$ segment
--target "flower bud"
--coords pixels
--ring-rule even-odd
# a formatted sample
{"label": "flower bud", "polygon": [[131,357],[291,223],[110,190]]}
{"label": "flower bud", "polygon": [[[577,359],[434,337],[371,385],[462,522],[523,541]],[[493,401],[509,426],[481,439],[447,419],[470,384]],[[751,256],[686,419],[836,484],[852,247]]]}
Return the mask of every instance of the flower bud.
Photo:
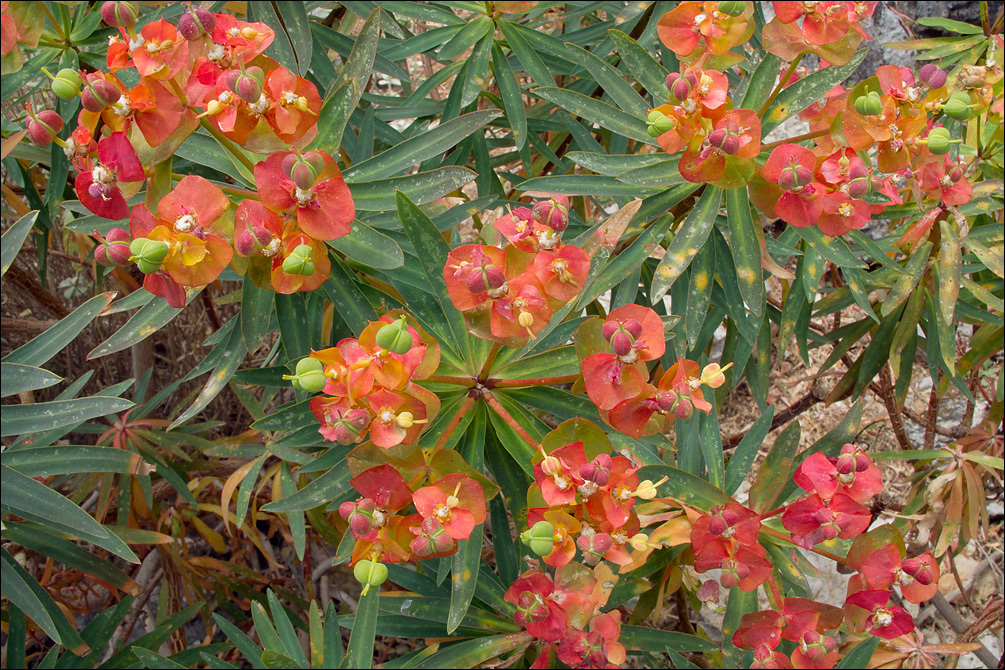
{"label": "flower bud", "polygon": [[947,174],[951,182],[955,183],[964,177],[964,169],[959,165],[955,165]]}
{"label": "flower bud", "polygon": [[[131,255],[130,248],[130,244],[131,240],[128,232],[121,228],[114,228],[105,236],[105,244],[99,245],[95,250],[95,257],[97,261],[103,265],[109,266],[113,265],[124,266],[129,264]],[[99,250],[101,250],[101,257],[99,257]]]}
{"label": "flower bud", "polygon": [[864,95],[858,97],[855,101],[854,105],[856,110],[859,114],[864,116],[877,115],[881,114],[883,109],[883,103],[879,92],[875,91],[870,91]]}
{"label": "flower bud", "polygon": [[585,562],[592,566],[596,565],[613,545],[613,541],[608,533],[594,533],[587,535],[585,534],[578,537],[576,543],[578,548],[582,551]]}
{"label": "flower bud", "polygon": [[949,130],[943,127],[935,127],[929,133],[927,140],[927,144],[930,151],[934,154],[943,155],[949,152],[951,136]]}
{"label": "flower bud", "polygon": [[723,587],[731,589],[749,575],[749,567],[730,558],[723,560],[721,566],[722,572],[720,580]]}
{"label": "flower bud", "polygon": [[245,257],[253,255],[257,253],[272,242],[274,237],[271,231],[261,226],[254,226],[253,228],[242,231],[236,239],[235,248],[238,254]]}
{"label": "flower bud", "polygon": [[426,557],[436,553],[441,553],[449,551],[453,548],[453,539],[445,531],[440,521],[434,517],[428,517],[423,520],[421,526],[417,529],[412,527],[411,532],[418,534],[416,538],[412,540],[409,546],[413,553],[420,557]]}
{"label": "flower bud", "polygon": [[473,293],[481,293],[488,290],[492,290],[500,288],[506,283],[506,278],[502,271],[494,265],[490,264],[473,268],[467,277],[466,284],[467,289]]}
{"label": "flower bud", "polygon": [[919,79],[933,89],[941,88],[946,84],[947,78],[947,72],[932,63],[926,63],[919,71]]}
{"label": "flower bud", "polygon": [[264,74],[260,68],[253,66],[248,68],[243,72],[236,70],[229,70],[225,75],[225,83],[230,90],[249,104],[254,104],[258,102],[261,96],[264,79]]}
{"label": "flower bud", "polygon": [[735,17],[743,14],[746,3],[741,0],[720,0],[718,3],[717,8],[720,13]]}
{"label": "flower bud", "polygon": [[366,410],[357,408],[346,412],[338,422],[333,427],[333,433],[334,441],[346,446],[356,443],[362,433],[370,423],[370,415]]}
{"label": "flower bud", "polygon": [[386,581],[388,574],[387,566],[382,563],[364,559],[358,562],[354,567],[354,575],[357,581],[367,587],[372,586],[378,586]]}
{"label": "flower bud", "polygon": [[804,166],[794,162],[781,170],[778,180],[778,186],[784,190],[789,190],[804,187],[813,181],[813,172]]}
{"label": "flower bud", "polygon": [[56,77],[52,80],[51,85],[52,90],[56,96],[67,101],[80,95],[81,80],[77,71],[69,68],[63,68],[57,72]]}
{"label": "flower bud", "polygon": [[647,123],[647,133],[652,137],[658,137],[674,129],[674,121],[658,110],[653,110],[648,113],[646,121]]}
{"label": "flower bud", "polygon": [[681,102],[687,99],[698,82],[698,78],[695,74],[688,72],[676,79],[670,88],[671,95],[676,101]]}
{"label": "flower bud", "polygon": [[971,115],[970,102],[970,98],[968,94],[961,92],[953,94],[943,105],[943,110],[946,115],[956,120],[963,121],[968,119]]}
{"label": "flower bud", "polygon": [[685,396],[680,396],[678,402],[673,410],[674,415],[676,419],[686,420],[690,419],[693,414],[693,407],[689,398]]}
{"label": "flower bud", "polygon": [[540,556],[546,556],[554,550],[554,527],[550,522],[541,520],[532,527],[522,533],[520,537],[522,542],[532,550],[536,554]]}
{"label": "flower bud", "polygon": [[709,133],[708,140],[710,145],[720,150],[727,155],[735,155],[738,151],[740,147],[740,137],[736,132],[727,128],[718,128]]}
{"label": "flower bud", "polygon": [[536,202],[532,210],[534,220],[543,225],[547,225],[555,231],[560,233],[564,231],[568,224],[568,198],[562,194],[550,200]]}
{"label": "flower bud", "polygon": [[935,573],[932,567],[930,559],[926,555],[921,557],[905,559],[902,563],[901,569],[916,580],[919,584],[927,586],[931,584],[935,578]]}
{"label": "flower bud", "polygon": [[59,114],[52,110],[43,110],[34,117],[29,120],[27,126],[27,134],[30,141],[37,146],[48,146],[63,127],[63,121]]}
{"label": "flower bud", "polygon": [[380,347],[396,354],[404,354],[411,350],[413,343],[412,335],[408,332],[404,317],[403,316],[392,323],[386,324],[377,331],[375,338],[376,344]]}
{"label": "flower bud", "polygon": [[189,5],[180,18],[178,24],[178,30],[186,40],[192,41],[199,38],[208,33],[212,33],[216,25],[216,19],[214,14],[206,9]]}
{"label": "flower bud", "polygon": [[365,536],[374,530],[373,519],[373,514],[376,509],[376,504],[371,498],[361,498],[356,501],[348,501],[341,504],[339,508],[340,515],[349,523],[350,531],[354,538],[358,539]]}
{"label": "flower bud", "polygon": [[136,24],[138,16],[138,6],[136,2],[113,1],[107,1],[102,4],[100,12],[103,20],[106,24],[113,27],[130,28]]}
{"label": "flower bud", "polygon": [[121,96],[121,92],[117,86],[111,82],[105,79],[99,78],[92,82],[81,92],[81,104],[84,109],[91,112],[97,113],[102,111],[110,105],[119,100]]}
{"label": "flower bud", "polygon": [[612,461],[611,455],[606,454],[600,454],[589,462],[580,467],[579,474],[584,480],[591,481],[602,487],[608,485]]}
{"label": "flower bud", "polygon": [[672,411],[678,401],[678,395],[672,390],[667,390],[658,394],[655,399],[659,411],[663,412]]}
{"label": "flower bud", "polygon": [[306,244],[299,244],[289,256],[285,258],[282,265],[283,271],[288,274],[309,276],[313,274],[315,270],[315,266],[312,260],[312,256],[313,250],[311,246]]}
{"label": "flower bud", "polygon": [[136,263],[141,272],[145,274],[151,274],[157,271],[170,249],[167,242],[145,238],[137,238],[131,242],[129,249],[131,255],[128,261]]}

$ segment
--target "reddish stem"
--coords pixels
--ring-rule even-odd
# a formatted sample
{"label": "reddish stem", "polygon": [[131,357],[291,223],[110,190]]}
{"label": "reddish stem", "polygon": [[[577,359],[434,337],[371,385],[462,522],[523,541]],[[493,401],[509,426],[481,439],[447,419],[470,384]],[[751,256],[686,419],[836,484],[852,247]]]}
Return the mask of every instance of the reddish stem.
{"label": "reddish stem", "polygon": [[770,587],[776,603],[776,608],[780,610],[783,608],[783,600],[781,595],[773,578],[773,575],[769,575],[767,580]]}
{"label": "reddish stem", "polygon": [[761,151],[768,151],[784,144],[798,143],[799,142],[824,136],[830,134],[830,129],[824,130],[816,131],[766,144],[761,146]]}
{"label": "reddish stem", "polygon": [[478,380],[483,382],[486,379],[491,367],[495,360],[501,348],[501,344],[495,341],[477,377]]}
{"label": "reddish stem", "polygon": [[788,505],[782,505],[784,506],[769,511],[761,514],[758,517],[762,520],[775,516],[785,511]]}
{"label": "reddish stem", "polygon": [[579,374],[562,376],[541,378],[517,379],[492,379],[486,380],[485,385],[490,388],[513,388],[571,383],[575,382],[580,376]]}
{"label": "reddish stem", "polygon": [[444,447],[453,431],[474,403],[476,398],[469,394],[463,401],[461,405],[452,419],[445,429],[439,440],[433,448],[432,452],[435,453]]}
{"label": "reddish stem", "polygon": [[521,437],[536,450],[539,446],[538,442],[531,437],[517,422],[490,392],[486,391],[481,396],[490,407],[497,412],[504,421]]}
{"label": "reddish stem", "polygon": [[470,388],[474,386],[476,382],[475,380],[469,377],[463,377],[439,375],[433,375],[422,381],[434,383],[439,383],[454,384]]}

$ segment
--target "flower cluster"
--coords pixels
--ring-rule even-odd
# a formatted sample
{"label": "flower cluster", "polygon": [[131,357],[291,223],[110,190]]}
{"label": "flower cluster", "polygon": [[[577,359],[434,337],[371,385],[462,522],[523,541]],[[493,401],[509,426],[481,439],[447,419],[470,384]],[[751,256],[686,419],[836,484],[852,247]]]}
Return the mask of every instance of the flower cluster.
{"label": "flower cluster", "polygon": [[537,202],[533,207],[519,207],[495,221],[495,228],[507,239],[504,248],[480,244],[462,245],[451,251],[444,269],[444,278],[453,306],[463,313],[470,329],[481,337],[512,345],[533,337],[548,325],[553,313],[580,293],[589,271],[590,258],[582,248],[561,242],[561,234],[568,225],[568,197],[559,195],[551,199]]}
{"label": "flower cluster", "polygon": [[[937,592],[939,565],[931,553],[908,559],[900,532],[890,525],[865,533],[873,518],[862,504],[883,489],[879,471],[871,459],[854,445],[845,444],[836,458],[817,452],[805,459],[794,472],[793,480],[807,495],[779,509],[758,513],[734,501],[713,508],[708,515],[688,509],[692,524],[690,535],[696,573],[721,570],[720,585],[749,592],[766,583],[774,597],[773,609],[744,614],[732,641],[735,646],[754,651],[754,667],[833,668],[838,658],[837,644],[830,634],[844,623],[850,631],[892,639],[913,631],[914,623],[908,611],[890,604],[892,585],[900,585],[902,598],[914,603],[925,602]],[[758,540],[758,534],[765,531],[763,520],[778,514],[791,542],[812,551],[817,544],[837,538],[854,541],[843,562],[858,573],[851,578],[843,608],[796,597],[782,597],[775,584],[765,550]],[[786,653],[778,648],[783,639],[796,644],[794,651]]]}
{"label": "flower cluster", "polygon": [[606,422],[618,430],[636,438],[666,431],[676,418],[689,419],[695,408],[707,412],[713,407],[704,398],[702,385],[717,388],[725,382],[724,369],[717,364],[710,364],[701,369],[698,363],[681,358],[661,376],[656,386],[650,384],[646,362],[659,359],[665,351],[664,323],[655,311],[645,306],[630,304],[614,309],[606,319],[594,318],[583,323],[576,336],[585,390]]}
{"label": "flower cluster", "polygon": [[439,410],[438,396],[413,382],[430,376],[439,364],[439,347],[434,339],[407,322],[407,318],[401,311],[395,311],[368,325],[358,338],[345,338],[334,347],[315,352],[298,363],[296,375],[288,377],[299,387],[312,392],[323,392],[311,401],[310,407],[320,424],[319,432],[325,440],[347,445],[358,443],[367,438],[375,445],[384,449],[414,442],[425,425]]}
{"label": "flower cluster", "polygon": [[603,562],[591,569],[579,563],[568,563],[554,570],[554,577],[537,569],[531,569],[520,576],[505,593],[505,600],[515,606],[514,620],[533,636],[546,644],[532,667],[548,667],[553,650],[560,662],[574,668],[597,668],[618,667],[626,661],[626,648],[618,641],[621,633],[620,611],[615,610],[605,613],[600,613],[617,579]]}
{"label": "flower cluster", "polygon": [[[284,293],[316,289],[330,274],[326,243],[348,234],[356,213],[352,197],[333,157],[321,151],[300,152],[316,135],[321,99],[315,86],[262,54],[276,35],[268,26],[189,6],[174,25],[160,18],[137,27],[138,11],[133,2],[105,2],[100,13],[106,23],[118,29],[107,50],[107,71],[84,72],[65,68],[51,76],[53,92],[62,99],[80,98],[81,109],[68,139],[58,137],[63,121],[53,111],[29,112],[29,139],[39,145],[58,142],[77,173],[74,184],[79,201],[95,215],[114,220],[129,219],[128,229],[112,228],[95,250],[95,258],[104,265],[135,266],[146,276],[143,287],[177,307],[185,306],[185,289],[214,282],[228,265],[260,286]],[[218,187],[202,177],[187,176],[170,189],[168,158],[201,125],[253,173],[258,192]],[[17,43],[30,45],[34,34],[6,28],[27,25],[23,8],[34,3],[4,3],[4,54],[13,53]],[[148,178],[146,203],[131,208],[127,201],[139,192]],[[254,166],[244,152],[264,153],[267,157]],[[226,192],[247,197],[234,209]],[[131,88],[122,81],[137,81]]]}

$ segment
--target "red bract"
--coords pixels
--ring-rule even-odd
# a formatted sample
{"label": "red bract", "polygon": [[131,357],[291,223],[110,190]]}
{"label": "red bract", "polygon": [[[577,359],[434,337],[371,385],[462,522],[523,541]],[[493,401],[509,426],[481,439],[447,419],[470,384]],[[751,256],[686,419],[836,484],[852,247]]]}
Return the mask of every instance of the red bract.
{"label": "red bract", "polygon": [[295,75],[287,68],[281,67],[267,73],[263,90],[270,103],[264,117],[280,141],[285,144],[296,144],[307,135],[309,131],[316,131],[316,122],[323,103],[315,85],[303,78]]}
{"label": "red bract", "polygon": [[491,299],[503,296],[507,288],[505,275],[506,261],[505,252],[499,248],[486,245],[473,244],[458,246],[449,253],[444,270],[444,278],[451,301],[455,308],[463,312],[484,304]]}
{"label": "red bract", "polygon": [[384,464],[366,470],[350,480],[350,486],[366,497],[372,499],[377,507],[390,512],[396,512],[412,502],[413,495],[402,475],[392,465]]}
{"label": "red bract", "polygon": [[130,212],[119,183],[133,183],[136,189],[145,178],[143,168],[130,142],[122,132],[115,132],[97,143],[98,164],[93,166],[88,165],[87,170],[78,174],[75,180],[75,189],[81,203],[95,214],[110,219],[122,219],[129,216]]}
{"label": "red bract", "polygon": [[284,169],[284,161],[295,154],[291,152],[280,152],[255,165],[255,177],[262,203],[271,210],[280,214],[295,215],[298,227],[307,235],[317,240],[336,240],[351,232],[350,224],[355,218],[355,207],[349,190],[334,159],[324,152],[308,152],[320,157],[321,168],[307,188],[301,188]]}
{"label": "red bract", "polygon": [[703,38],[709,51],[715,55],[723,55],[735,46],[744,42],[753,34],[754,26],[751,20],[754,11],[753,3],[744,2],[743,12],[735,17],[719,11],[717,0],[708,0],[704,2],[682,2],[660,19],[657,30],[661,41],[679,57],[689,56],[696,50]]}
{"label": "red bract", "polygon": [[130,221],[130,233],[133,239],[142,238],[166,242],[170,248],[162,263],[163,270],[180,286],[200,286],[213,282],[230,262],[233,255],[233,249],[230,243],[232,222],[228,199],[220,189],[202,177],[190,175],[181,180],[169,194],[160,200],[156,217],[142,204],[135,206]]}
{"label": "red bract", "polygon": [[580,470],[587,465],[583,441],[577,441],[554,450],[542,458],[534,467],[534,478],[546,503],[552,507],[572,504],[576,501],[577,488],[586,481],[580,474]]}
{"label": "red bract", "polygon": [[543,285],[549,297],[563,304],[567,302],[579,294],[583,287],[590,268],[590,258],[581,248],[566,244],[558,252],[542,251],[537,253],[530,267],[530,271],[536,275]]}
{"label": "red bract", "polygon": [[393,392],[382,388],[369,394],[367,401],[374,418],[370,427],[370,438],[376,445],[386,449],[401,443],[409,444],[417,438],[424,424],[435,414],[439,407],[439,401],[435,395],[419,386],[411,385],[399,392]]}
{"label": "red bract", "polygon": [[794,668],[803,669],[818,669],[833,668],[838,660],[839,654],[837,648],[837,643],[833,637],[822,635],[815,631],[806,631],[799,645],[790,657]]}
{"label": "red bract", "polygon": [[849,443],[842,448],[841,457],[829,458],[821,452],[814,453],[801,463],[793,475],[794,482],[807,492],[818,494],[823,499],[831,499],[836,492],[844,493],[857,502],[863,502],[871,498],[882,490],[882,481],[880,471],[865,454]]}
{"label": "red bract", "polygon": [[565,636],[567,628],[565,611],[549,597],[555,588],[549,575],[534,571],[528,571],[519,577],[505,593],[504,599],[518,608],[513,618],[517,624],[525,627],[531,635],[547,642],[557,642]]}
{"label": "red bract", "polygon": [[919,171],[921,178],[922,187],[928,196],[939,201],[945,206],[956,206],[968,203],[972,199],[973,188],[966,176],[966,165],[962,158],[958,164],[953,162],[948,155],[943,157],[932,156],[924,160]]}
{"label": "red bract", "polygon": [[782,517],[783,526],[792,533],[791,539],[796,544],[808,549],[813,547],[820,542],[839,537],[843,539],[849,539],[865,531],[871,522],[871,515],[869,510],[843,493],[836,493],[832,499],[826,503],[817,494],[812,494],[788,507]]}
{"label": "red bract", "polygon": [[129,53],[140,76],[163,80],[172,79],[181,72],[188,62],[188,42],[181,36],[173,25],[163,20],[159,20],[147,24],[141,29],[139,37],[129,40]]}
{"label": "red bract", "polygon": [[425,518],[435,518],[443,527],[446,533],[456,540],[467,539],[475,527],[484,522],[486,515],[484,492],[480,484],[466,475],[455,473],[438,480],[431,485],[418,489],[412,496],[417,511]]}
{"label": "red bract", "polygon": [[551,319],[551,310],[544,288],[536,276],[530,273],[524,273],[509,282],[506,294],[492,301],[490,317],[491,331],[494,336],[501,338],[517,338],[532,337],[546,327]]}
{"label": "red bract", "polygon": [[757,537],[760,527],[760,518],[756,513],[740,504],[735,502],[730,502],[723,505],[713,507],[709,515],[700,515],[692,527],[690,537],[692,545],[700,550],[706,543],[717,537],[727,540],[732,539],[743,545],[752,545],[757,543]]}
{"label": "red bract", "polygon": [[940,572],[937,560],[930,552],[914,558],[902,559],[899,547],[892,543],[877,550],[868,556],[859,569],[864,581],[864,587],[868,589],[886,589],[895,584],[900,585],[904,598],[913,603],[922,603],[934,596],[937,591]]}
{"label": "red bract", "polygon": [[845,619],[850,632],[868,632],[887,640],[895,638],[908,633],[914,629],[914,621],[910,614],[898,606],[887,606],[893,592],[888,590],[863,590],[848,596],[844,605]]}
{"label": "red bract", "polygon": [[726,189],[737,188],[746,185],[754,170],[753,158],[760,152],[761,123],[755,111],[744,109],[735,109],[722,116],[704,137],[696,136],[690,143],[679,163],[679,169],[682,176],[693,182],[707,183]]}

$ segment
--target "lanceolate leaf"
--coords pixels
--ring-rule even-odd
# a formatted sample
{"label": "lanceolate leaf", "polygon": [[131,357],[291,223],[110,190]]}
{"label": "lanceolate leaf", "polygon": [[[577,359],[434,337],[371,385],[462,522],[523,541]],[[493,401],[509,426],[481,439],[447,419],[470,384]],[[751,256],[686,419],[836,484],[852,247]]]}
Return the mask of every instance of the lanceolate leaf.
{"label": "lanceolate leaf", "polygon": [[569,89],[553,87],[540,87],[533,90],[535,94],[565,109],[573,114],[607,129],[635,140],[655,145],[655,140],[647,134],[644,120],[621,110],[611,105]]}
{"label": "lanceolate leaf", "polygon": [[685,504],[706,511],[717,505],[721,505],[731,500],[728,496],[707,481],[697,476],[676,468],[668,466],[653,465],[641,468],[637,473],[640,481],[648,479],[655,483],[666,476],[668,480],[658,487],[658,497],[671,497]]}
{"label": "lanceolate leaf", "polygon": [[35,366],[41,366],[64,348],[114,299],[114,293],[103,293],[87,301],[54,326],[3,358],[3,362]]}
{"label": "lanceolate leaf", "polygon": [[754,228],[755,224],[751,214],[746,189],[740,188],[726,191],[726,202],[727,216],[730,232],[730,246],[740,292],[749,310],[757,317],[761,315],[765,301],[765,292],[761,269],[761,259],[759,243]]}
{"label": "lanceolate leaf", "polygon": [[447,621],[447,631],[450,635],[457,629],[467,612],[476,588],[481,560],[481,550],[483,530],[483,525],[478,525],[472,531],[469,539],[457,541],[457,550],[452,559],[451,579],[452,583],[450,605]]}
{"label": "lanceolate leaf", "polygon": [[168,430],[176,428],[195,416],[200,412],[220,393],[230,380],[244,359],[247,352],[241,330],[235,321],[231,325],[231,332],[224,342],[217,345],[221,350],[219,362],[197,398],[192,405],[173,421]]}
{"label": "lanceolate leaf", "polygon": [[425,204],[433,201],[476,179],[477,174],[468,168],[457,166],[449,166],[399,177],[363,182],[356,182],[351,185],[351,190],[357,210],[378,211],[394,210],[396,206],[395,192],[399,191],[415,204]]}
{"label": "lanceolate leaf", "polygon": [[762,134],[766,134],[787,119],[808,107],[823,96],[837,84],[841,83],[857,69],[868,53],[868,49],[862,49],[844,66],[823,68],[788,86],[778,95],[762,119]]}
{"label": "lanceolate leaf", "polygon": [[32,211],[22,217],[5,231],[0,242],[0,259],[2,263],[0,267],[0,275],[6,274],[14,259],[20,250],[25,239],[32,228],[38,215],[39,211]]}
{"label": "lanceolate leaf", "polygon": [[39,367],[3,362],[0,366],[0,382],[2,389],[0,396],[6,397],[24,392],[46,388],[62,381],[61,377]]}
{"label": "lanceolate leaf", "polygon": [[[163,297],[156,296],[139,309],[118,331],[91,351],[88,355],[89,360],[117,352],[132,346],[155,333],[178,315],[184,309],[172,307]],[[190,303],[203,289],[190,290],[186,304]]]}
{"label": "lanceolate leaf", "polygon": [[625,33],[619,30],[610,30],[609,34],[623,60],[632,74],[647,90],[657,104],[662,104],[663,100],[661,98],[666,96],[666,78],[669,73],[662,65],[651,56],[648,50],[641,46]]}
{"label": "lanceolate leaf", "polygon": [[645,116],[648,111],[649,107],[645,101],[623,77],[622,73],[616,68],[592,53],[574,44],[568,42],[564,45],[571,53],[579,59],[579,63],[585,67],[602,88],[622,110],[639,117]]}
{"label": "lanceolate leaf", "polygon": [[707,239],[718,213],[722,191],[714,187],[708,187],[681,226],[666,252],[655,273],[649,298],[653,304],[661,300],[676,280],[686,269]]}
{"label": "lanceolate leaf", "polygon": [[602,294],[618,284],[628,276],[632,270],[642,264],[661,240],[671,222],[670,217],[665,217],[649,226],[631,245],[612,260],[603,268],[593,281],[586,286],[578,302],[579,306],[585,306]]}
{"label": "lanceolate leaf", "polygon": [[3,405],[2,418],[0,425],[0,436],[19,435],[39,432],[82,422],[94,418],[123,411],[135,405],[131,400],[116,397],[100,396],[94,396],[67,400],[58,400],[40,403]]}
{"label": "lanceolate leaf", "polygon": [[756,512],[761,513],[770,510],[784,484],[790,479],[794,457],[798,448],[800,435],[800,427],[798,421],[793,421],[776,439],[766,459],[759,469],[757,477],[750,491],[748,506]]}
{"label": "lanceolate leaf", "polygon": [[501,49],[496,43],[492,45],[492,65],[498,87],[517,150],[521,150],[525,147],[527,140],[527,125],[526,112],[523,101],[522,93],[515,75]]}
{"label": "lanceolate leaf", "polygon": [[358,99],[355,81],[349,80],[344,82],[328,96],[323,105],[318,117],[318,134],[311,144],[310,149],[323,151],[333,156],[338,156],[341,141],[346,125]]}
{"label": "lanceolate leaf", "polygon": [[348,258],[370,267],[386,269],[400,268],[404,262],[404,257],[401,249],[394,240],[356,219],[353,223],[350,234],[329,243],[334,248],[343,253]]}
{"label": "lanceolate leaf", "polygon": [[356,668],[369,669],[372,665],[373,647],[377,624],[380,590],[379,586],[370,588],[367,593],[360,598],[358,607],[353,622],[351,634],[347,649],[348,654],[352,655]]}
{"label": "lanceolate leaf", "polygon": [[269,512],[288,513],[308,510],[330,502],[350,489],[349,481],[352,476],[347,466],[336,466],[310,483],[302,489],[277,501],[269,503],[263,506],[261,510]]}

